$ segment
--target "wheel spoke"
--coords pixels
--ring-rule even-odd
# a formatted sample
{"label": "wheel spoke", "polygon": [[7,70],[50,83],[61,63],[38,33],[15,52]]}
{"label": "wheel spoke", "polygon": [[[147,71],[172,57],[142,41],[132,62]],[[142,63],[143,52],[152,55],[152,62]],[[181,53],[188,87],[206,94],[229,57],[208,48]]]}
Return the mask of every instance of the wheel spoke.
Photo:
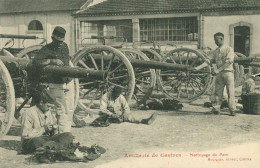
{"label": "wheel spoke", "polygon": [[182,84],[181,82],[178,88],[177,98],[180,98],[181,90]]}
{"label": "wheel spoke", "polygon": [[191,67],[193,67],[198,61],[198,57],[195,61],[194,60],[190,66]]}
{"label": "wheel spoke", "polygon": [[123,75],[109,78],[111,80],[122,78],[128,77],[128,73],[127,75]]}
{"label": "wheel spoke", "polygon": [[136,85],[136,88],[144,94],[146,93]]}
{"label": "wheel spoke", "polygon": [[182,60],[180,54],[180,52],[178,52],[178,56],[179,58],[180,64],[182,64]]}
{"label": "wheel spoke", "polygon": [[137,79],[135,80],[146,84],[150,84],[151,83],[143,80]]}
{"label": "wheel spoke", "polygon": [[175,74],[161,74],[159,75],[163,76],[176,77],[179,75]]}
{"label": "wheel spoke", "polygon": [[172,86],[171,84],[171,90],[170,88],[169,92],[173,91],[174,88],[178,88],[182,83],[181,81],[179,81],[175,82]]}
{"label": "wheel spoke", "polygon": [[177,83],[179,80],[175,78],[170,80],[169,80],[166,82],[164,82],[164,85],[168,84],[175,80],[176,80],[178,81],[174,83]]}
{"label": "wheel spoke", "polygon": [[184,64],[188,65],[188,63],[190,52],[188,52],[186,60],[186,63]]}
{"label": "wheel spoke", "polygon": [[96,82],[89,82],[85,83],[80,83],[79,86],[84,86],[94,84]]}
{"label": "wheel spoke", "polygon": [[81,60],[80,59],[78,63],[80,63],[84,68],[89,69],[91,69]]}
{"label": "wheel spoke", "polygon": [[108,73],[111,67],[111,65],[115,57],[115,55],[114,53],[109,63],[107,69],[107,71]]}
{"label": "wheel spoke", "polygon": [[[101,54],[101,69],[103,72],[104,68],[104,56],[105,55]],[[103,52],[102,51],[102,53],[103,53]]]}
{"label": "wheel spoke", "polygon": [[107,82],[110,84],[124,89],[126,88],[122,86],[109,81]]}
{"label": "wheel spoke", "polygon": [[121,63],[120,65],[115,68],[115,69],[108,73],[112,74],[125,64]]}
{"label": "wheel spoke", "polygon": [[90,57],[93,64],[96,70],[99,70],[97,65],[94,59],[90,53],[89,56]]}
{"label": "wheel spoke", "polygon": [[188,83],[185,83],[186,92],[187,96],[187,98],[189,98],[188,87]]}
{"label": "wheel spoke", "polygon": [[190,73],[189,76],[196,77],[206,77],[204,76],[209,74],[207,73],[194,74]]}
{"label": "wheel spoke", "polygon": [[30,59],[31,59],[29,55],[27,54],[25,54],[25,58]]}
{"label": "wheel spoke", "polygon": [[196,84],[197,85],[199,90],[201,91],[202,89],[201,88],[201,84],[197,81],[192,78],[190,79],[193,80]]}
{"label": "wheel spoke", "polygon": [[170,56],[169,56],[171,60],[174,64],[176,64],[175,60]]}
{"label": "wheel spoke", "polygon": [[96,97],[99,90],[100,89],[96,89],[95,93],[92,98],[90,102],[90,103],[86,106],[90,108],[90,106],[91,106],[93,102]]}
{"label": "wheel spoke", "polygon": [[138,102],[138,98],[137,98],[136,94],[133,94],[134,99]]}
{"label": "wheel spoke", "polygon": [[189,84],[194,91],[195,94],[199,94],[198,93],[192,84],[189,83]]}
{"label": "wheel spoke", "polygon": [[93,87],[91,88],[85,93],[84,93],[83,97],[84,97],[96,88]]}

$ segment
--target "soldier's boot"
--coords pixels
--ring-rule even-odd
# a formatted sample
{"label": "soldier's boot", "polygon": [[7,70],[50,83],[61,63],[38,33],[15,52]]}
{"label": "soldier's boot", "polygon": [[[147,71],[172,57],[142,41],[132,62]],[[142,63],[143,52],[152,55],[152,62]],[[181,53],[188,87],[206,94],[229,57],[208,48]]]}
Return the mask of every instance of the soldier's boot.
{"label": "soldier's boot", "polygon": [[153,123],[157,116],[156,112],[155,114],[154,112],[150,117],[146,119],[142,119],[141,122],[143,124],[145,124],[149,125]]}

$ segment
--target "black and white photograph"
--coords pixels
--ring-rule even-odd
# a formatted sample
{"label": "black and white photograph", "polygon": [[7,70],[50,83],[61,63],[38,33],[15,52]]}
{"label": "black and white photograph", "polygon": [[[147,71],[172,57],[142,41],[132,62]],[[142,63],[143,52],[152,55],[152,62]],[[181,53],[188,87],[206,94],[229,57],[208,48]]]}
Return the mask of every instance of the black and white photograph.
{"label": "black and white photograph", "polygon": [[0,168],[44,168],[192,168],[260,168],[260,162],[260,0],[0,0]]}

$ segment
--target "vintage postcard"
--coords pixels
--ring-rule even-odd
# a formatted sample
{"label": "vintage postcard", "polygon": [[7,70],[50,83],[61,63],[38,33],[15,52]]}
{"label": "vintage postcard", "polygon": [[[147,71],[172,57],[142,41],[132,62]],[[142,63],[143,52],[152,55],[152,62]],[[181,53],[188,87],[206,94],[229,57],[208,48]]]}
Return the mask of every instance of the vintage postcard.
{"label": "vintage postcard", "polygon": [[255,0],[0,0],[0,167],[46,167],[57,168],[76,167],[113,168],[260,168],[260,48],[258,42],[260,38],[260,0]]}

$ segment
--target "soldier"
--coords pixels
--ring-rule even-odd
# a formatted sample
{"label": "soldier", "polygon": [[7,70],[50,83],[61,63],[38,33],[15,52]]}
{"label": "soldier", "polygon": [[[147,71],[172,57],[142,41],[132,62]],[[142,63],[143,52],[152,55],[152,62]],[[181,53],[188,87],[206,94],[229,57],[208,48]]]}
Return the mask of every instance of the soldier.
{"label": "soldier", "polygon": [[244,82],[242,86],[242,95],[251,94],[249,93],[254,93],[255,91],[255,77],[256,79],[257,75],[248,75],[246,80]]}
{"label": "soldier", "polygon": [[56,101],[52,97],[47,95],[47,94],[42,93],[37,95],[34,100],[36,105],[35,105],[31,107],[21,115],[21,134],[22,148],[22,152],[25,154],[29,153],[33,153],[36,149],[37,148],[42,146],[44,142],[48,141],[50,136],[54,135],[56,133],[57,123],[56,117],[52,114],[47,105],[47,102],[52,102]]}
{"label": "soldier", "polygon": [[121,93],[122,93],[122,89],[119,87],[115,87],[113,88],[112,88],[111,92],[105,93],[102,97],[100,108],[101,117],[103,115],[105,115],[111,117],[111,118],[119,121],[120,122],[126,122],[148,124],[148,125],[152,124],[156,117],[157,116],[156,113],[152,114],[149,118],[145,119],[138,120],[131,114],[129,106],[125,98]]}
{"label": "soldier", "polygon": [[[51,93],[55,98],[58,104],[57,111],[57,116],[59,133],[70,132],[71,128],[73,112],[72,104],[73,100],[71,100],[71,93],[73,90],[73,83],[70,78],[66,78],[56,75],[49,74],[48,77],[49,85],[49,89]],[[42,48],[37,56],[33,59],[34,64],[43,66],[48,65],[69,66],[70,57],[69,56],[69,50],[67,44],[64,42],[65,38],[66,30],[63,28],[58,26],[53,30],[52,37],[52,42],[43,47]]]}
{"label": "soldier", "polygon": [[213,54],[212,59],[205,62],[201,65],[195,68],[195,70],[198,70],[206,66],[214,61],[215,61],[217,67],[214,71],[216,75],[215,90],[215,95],[217,95],[218,99],[217,98],[215,102],[212,102],[213,106],[212,111],[212,113],[217,114],[219,114],[220,110],[220,105],[222,101],[223,97],[223,92],[225,85],[227,90],[228,96],[228,104],[231,116],[235,116],[236,115],[235,111],[236,109],[234,88],[235,90],[234,83],[234,72],[233,68],[234,56],[234,52],[232,48],[224,44],[224,34],[223,34],[219,32],[215,34],[214,35],[215,44],[219,47],[211,54]]}

